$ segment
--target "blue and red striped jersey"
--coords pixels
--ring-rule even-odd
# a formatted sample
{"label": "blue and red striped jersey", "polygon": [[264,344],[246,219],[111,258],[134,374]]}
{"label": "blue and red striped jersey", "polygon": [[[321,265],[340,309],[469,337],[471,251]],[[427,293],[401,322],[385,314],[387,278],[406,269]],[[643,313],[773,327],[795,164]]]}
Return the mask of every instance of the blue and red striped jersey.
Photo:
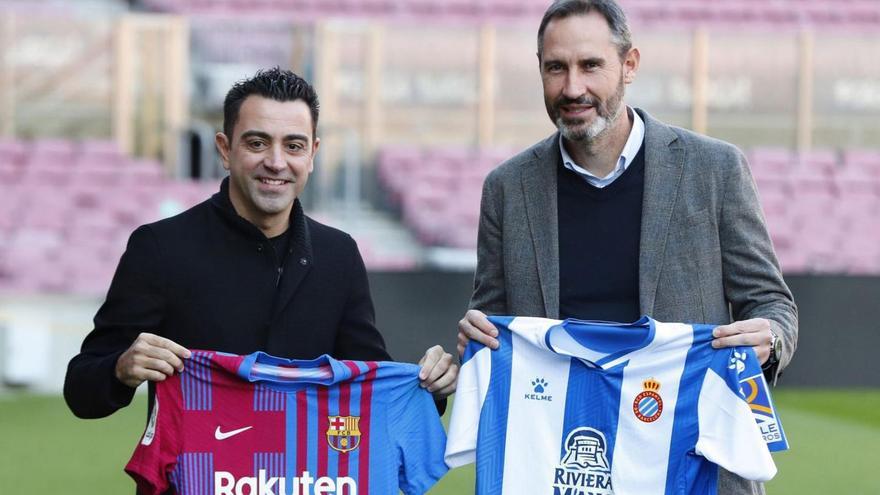
{"label": "blue and red striped jersey", "polygon": [[195,350],[185,365],[185,371],[157,384],[155,401],[145,433],[126,468],[142,493],[159,494],[171,488],[179,495],[276,495],[335,494],[358,495],[426,492],[447,470],[443,459],[446,437],[430,393],[419,386],[417,365],[404,363],[337,360],[325,355],[310,361],[281,359],[259,352],[245,356]]}

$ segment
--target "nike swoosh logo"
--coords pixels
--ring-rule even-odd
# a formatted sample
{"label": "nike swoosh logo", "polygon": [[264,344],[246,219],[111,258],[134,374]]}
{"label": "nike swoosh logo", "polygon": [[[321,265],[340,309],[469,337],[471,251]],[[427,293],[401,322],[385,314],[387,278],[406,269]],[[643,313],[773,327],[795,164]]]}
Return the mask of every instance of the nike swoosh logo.
{"label": "nike swoosh logo", "polygon": [[248,430],[252,428],[252,426],[249,426],[234,430],[226,432],[222,432],[219,425],[215,430],[214,435],[216,440],[224,440],[243,432]]}

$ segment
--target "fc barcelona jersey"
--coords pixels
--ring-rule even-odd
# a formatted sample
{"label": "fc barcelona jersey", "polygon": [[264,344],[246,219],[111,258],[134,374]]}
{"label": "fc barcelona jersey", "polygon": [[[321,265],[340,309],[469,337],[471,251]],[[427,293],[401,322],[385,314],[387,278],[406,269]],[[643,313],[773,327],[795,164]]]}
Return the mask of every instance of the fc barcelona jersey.
{"label": "fc barcelona jersey", "polygon": [[448,470],[443,459],[446,437],[430,393],[418,386],[418,365],[388,362],[340,361],[325,355],[311,361],[281,359],[260,352],[245,356],[196,350],[185,364],[185,371],[157,384],[155,403],[145,432],[125,470],[136,480],[140,493],[161,494],[170,488],[179,495],[280,495],[343,494],[348,495],[420,494],[425,492]]}

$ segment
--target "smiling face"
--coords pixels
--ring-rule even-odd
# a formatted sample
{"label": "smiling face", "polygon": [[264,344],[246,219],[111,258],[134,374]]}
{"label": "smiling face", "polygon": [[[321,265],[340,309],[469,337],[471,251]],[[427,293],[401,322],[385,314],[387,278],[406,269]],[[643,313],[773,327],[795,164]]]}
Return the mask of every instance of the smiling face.
{"label": "smiling face", "polygon": [[313,169],[313,161],[321,141],[313,137],[312,119],[308,105],[303,100],[287,101],[283,102],[251,94],[242,103],[231,137],[219,132],[216,136],[216,144],[224,165],[230,174],[230,199],[237,213],[261,229],[267,237],[277,236],[286,230],[291,209],[294,201],[302,192]]}
{"label": "smiling face", "polygon": [[638,50],[633,48],[621,59],[607,22],[601,14],[594,11],[583,15],[576,15],[552,20],[547,26],[543,41],[543,52],[539,57],[545,103],[548,115],[566,139],[573,141],[592,142],[614,127],[625,106],[623,102],[625,84],[631,82],[638,64]]}

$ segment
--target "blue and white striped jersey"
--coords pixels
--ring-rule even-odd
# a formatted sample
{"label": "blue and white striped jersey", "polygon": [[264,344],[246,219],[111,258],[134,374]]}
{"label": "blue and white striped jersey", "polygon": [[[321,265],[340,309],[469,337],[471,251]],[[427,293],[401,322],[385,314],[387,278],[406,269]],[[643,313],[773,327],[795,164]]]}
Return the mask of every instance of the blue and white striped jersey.
{"label": "blue and white striped jersey", "polygon": [[499,330],[500,347],[496,352],[471,341],[464,354],[452,413],[445,458],[451,468],[476,461],[476,494],[632,495],[716,493],[718,466],[751,480],[768,481],[777,472],[769,451],[787,450],[788,444],[772,404],[760,366],[752,349],[743,347],[714,350],[711,346],[713,326],[661,323],[646,317],[631,324],[516,317],[489,317]]}

